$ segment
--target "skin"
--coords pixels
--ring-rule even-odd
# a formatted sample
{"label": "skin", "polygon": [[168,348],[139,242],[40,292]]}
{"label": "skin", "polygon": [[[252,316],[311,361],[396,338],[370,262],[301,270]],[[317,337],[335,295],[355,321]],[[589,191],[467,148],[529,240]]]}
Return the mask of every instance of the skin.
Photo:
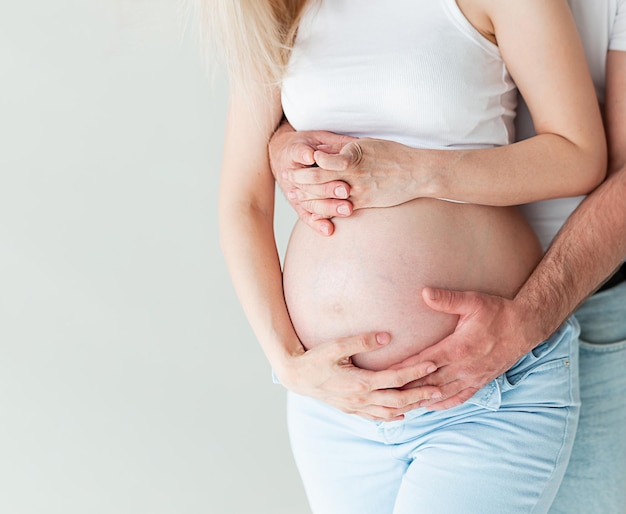
{"label": "skin", "polygon": [[[345,411],[380,420],[394,419],[424,401],[435,399],[439,389],[434,387],[401,389],[404,385],[414,383],[433,370],[433,362],[405,363],[397,368],[376,372],[361,370],[352,365],[351,356],[389,342],[389,334],[355,335],[305,351],[295,333],[284,303],[280,264],[273,235],[274,181],[270,168],[267,144],[282,116],[278,90],[261,91],[245,96],[231,94],[225,144],[219,203],[221,244],[240,301],[265,354],[282,383],[292,391],[320,399]],[[496,0],[475,0],[471,5],[477,8],[476,23],[487,36],[494,38],[498,33],[498,43],[519,87],[529,95],[529,107],[540,123],[541,134],[521,146],[511,145],[502,149],[424,153],[421,158],[422,177],[415,183],[424,184],[424,178],[442,176],[441,187],[426,187],[434,197],[454,198],[457,168],[489,170],[476,176],[476,202],[487,184],[496,185],[503,160],[510,165],[507,176],[519,186],[510,197],[511,203],[520,203],[520,197],[536,200],[549,197],[560,183],[550,182],[545,189],[531,185],[531,172],[551,182],[550,173],[540,173],[555,168],[556,162],[568,164],[568,194],[584,193],[602,180],[605,161],[602,124],[580,46],[565,1],[527,0],[523,2],[500,2]],[[547,49],[559,55],[547,55],[545,60],[535,58]],[[530,33],[539,35],[532,39],[533,48],[527,48]],[[250,106],[266,106],[265,110],[251,112]],[[573,43],[553,46],[553,40]],[[242,140],[247,151],[240,151]],[[492,199],[491,205],[501,205]]]}
{"label": "skin", "polygon": [[[425,381],[418,383],[429,383],[441,386],[447,399],[431,406],[438,409],[455,406],[470,397],[480,387],[506,370],[512,362],[544,340],[593,292],[626,260],[626,135],[626,104],[623,93],[626,89],[626,52],[609,51],[607,58],[605,115],[609,153],[609,175],[606,181],[584,201],[570,217],[557,236],[541,262],[513,300],[474,293],[447,291],[425,291],[425,300],[432,308],[444,312],[461,314],[455,333],[417,356],[412,362],[427,358],[438,364],[439,370]],[[481,348],[478,356],[471,355],[477,346]]]}
{"label": "skin", "polygon": [[[437,371],[425,379],[411,383],[413,387],[426,384],[439,385],[445,397],[444,401],[420,403],[432,409],[443,409],[455,406],[470,398],[476,391],[511,367],[518,359],[548,337],[626,258],[626,110],[626,103],[623,93],[626,89],[626,52],[609,51],[607,61],[605,117],[609,154],[608,177],[572,214],[531,276],[512,299],[478,293],[441,290],[425,288],[422,299],[435,310],[460,316],[454,333],[404,363],[416,363],[426,359],[437,364]],[[354,151],[356,140],[346,142],[329,133],[316,133],[314,139],[307,133],[293,133],[290,126],[282,125],[270,145],[270,153],[280,186],[289,191],[300,186],[288,180],[303,166],[318,158],[323,162],[327,153],[344,153],[332,176],[336,180],[320,184],[320,188],[289,196],[304,222],[321,234],[332,235],[333,226],[330,217],[336,216],[337,206],[348,204],[349,211],[368,206],[355,188],[362,174],[365,178],[360,190],[367,190],[371,199],[378,194],[368,181],[367,170],[379,167],[375,154]],[[389,198],[406,184],[405,170],[388,170],[388,182],[397,184],[389,187],[384,198]],[[350,198],[331,194],[341,185],[347,189]],[[405,201],[404,193],[395,197],[398,203]]]}
{"label": "skin", "polygon": [[[361,334],[327,343],[307,352],[296,336],[284,303],[281,270],[273,233],[274,180],[269,167],[267,152],[268,141],[282,114],[277,91],[261,91],[255,98],[243,98],[233,93],[230,101],[225,141],[219,208],[221,244],[238,296],[265,354],[282,384],[292,391],[319,399],[344,411],[372,419],[395,419],[424,399],[441,398],[441,394],[435,386],[401,391],[394,390],[420,378],[435,369],[432,363],[421,363],[401,369],[374,372],[357,368],[351,361],[352,355],[377,349],[391,342],[388,333]],[[269,106],[262,119],[250,115],[249,104]],[[241,152],[240,144],[242,140],[248,141],[248,152]]]}
{"label": "skin", "polygon": [[[293,183],[288,193],[311,211],[325,216],[346,215],[337,210],[317,208],[312,204],[326,192],[327,184],[341,177],[350,187],[352,208],[393,206],[416,198],[442,198],[471,203],[498,206],[516,205],[542,199],[585,194],[598,185],[605,175],[606,167],[604,133],[593,86],[586,70],[581,68],[583,51],[570,11],[564,2],[551,2],[542,8],[534,2],[499,2],[495,0],[462,0],[457,3],[473,26],[488,39],[497,44],[509,71],[532,113],[537,136],[514,144],[483,150],[447,150],[415,149],[395,142],[369,139],[347,141],[323,140],[324,146],[313,146],[313,153],[306,154],[306,162],[315,162],[319,167],[305,169],[292,165],[281,168],[281,179]],[[556,30],[568,44],[552,45]],[[321,131],[314,138],[327,138]]]}

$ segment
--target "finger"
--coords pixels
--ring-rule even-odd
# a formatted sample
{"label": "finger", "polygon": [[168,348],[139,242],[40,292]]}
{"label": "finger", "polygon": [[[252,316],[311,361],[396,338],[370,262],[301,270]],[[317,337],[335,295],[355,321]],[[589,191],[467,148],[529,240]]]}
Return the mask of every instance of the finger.
{"label": "finger", "polygon": [[324,132],[316,133],[318,142],[316,148],[327,153],[339,153],[342,149],[345,146],[351,142],[359,139],[351,136],[350,136]]}
{"label": "finger", "polygon": [[317,184],[298,184],[296,188],[290,189],[295,193],[297,200],[314,199],[347,199],[350,194],[350,187],[347,183],[340,181],[332,181],[327,183]]}
{"label": "finger", "polygon": [[[424,362],[411,367],[393,370],[370,371],[362,370],[369,375],[364,377],[369,385],[371,390],[375,390],[395,388],[402,388],[406,385],[412,383],[421,378],[432,373],[436,370],[436,366],[431,362]],[[430,388],[427,392],[433,393],[436,387],[429,386]],[[416,398],[420,392],[414,392]]]}
{"label": "finger", "polygon": [[312,166],[315,162],[314,153],[314,149],[310,145],[303,143],[294,143],[289,147],[288,152],[288,156],[293,166]]}
{"label": "finger", "polygon": [[389,333],[384,332],[372,333],[374,332],[343,338],[320,345],[318,348],[325,346],[333,353],[337,361],[344,361],[359,353],[370,352],[385,346],[391,341],[391,337]]}
{"label": "finger", "polygon": [[390,369],[398,369],[414,365],[418,363],[427,361],[432,362],[437,366],[437,374],[440,374],[443,367],[448,365],[454,362],[454,358],[450,354],[450,348],[455,332],[435,344],[423,350],[419,353],[408,358],[401,362],[390,367]]}
{"label": "finger", "polygon": [[417,362],[428,361],[435,363],[437,367],[437,373],[427,377],[425,383],[433,384],[439,384],[444,377],[441,376],[448,373],[447,367],[457,362],[459,358],[458,350],[456,356],[454,353],[455,345],[453,344],[455,335],[454,333],[437,343],[425,349],[417,355],[406,360],[407,364],[413,365]]}
{"label": "finger", "polygon": [[314,230],[324,236],[331,236],[334,232],[334,224],[328,219],[323,218],[321,219],[314,219],[314,215],[311,215],[311,218],[309,226]]}
{"label": "finger", "polygon": [[315,231],[324,236],[329,236],[333,234],[334,230],[334,224],[328,219],[316,217],[313,213],[307,211],[298,204],[292,204],[300,220]]}
{"label": "finger", "polygon": [[473,388],[468,388],[460,392],[452,397],[439,402],[435,402],[426,407],[429,410],[443,410],[455,407],[464,403],[467,401],[475,394],[477,390]]}
{"label": "finger", "polygon": [[382,422],[395,421],[404,419],[404,414],[394,414],[393,411],[388,411],[383,408],[372,407],[367,409],[360,410],[344,409],[339,409],[348,414],[356,415],[369,420],[377,422]]}
{"label": "finger", "polygon": [[399,412],[395,409],[390,409],[383,407],[375,406],[371,406],[366,409],[354,412],[356,414],[362,417],[366,417],[368,419],[376,421],[385,421],[383,422],[395,421],[404,419],[404,412]]}
{"label": "finger", "polygon": [[404,390],[376,390],[371,392],[368,399],[371,403],[377,405],[398,410],[397,415],[400,411],[405,412],[414,408],[422,401],[438,401],[444,398],[443,394],[438,388],[430,386],[415,388]]}
{"label": "finger", "polygon": [[[400,362],[390,366],[390,369],[398,369],[406,367],[412,366],[421,362],[428,361],[433,361],[433,359],[424,357],[426,349],[419,353],[411,356]],[[427,350],[428,350],[433,347],[428,347]]]}
{"label": "finger", "polygon": [[352,214],[353,210],[351,202],[344,200],[322,199],[320,200],[309,200],[300,202],[300,205],[307,211],[313,214],[314,219],[336,217],[346,217]]}
{"label": "finger", "polygon": [[[469,387],[466,381],[459,379],[460,380],[455,380],[441,387],[440,389],[443,395],[443,399],[436,401],[424,401],[419,403],[420,406],[431,410],[440,410],[454,406],[466,401],[474,395],[479,389],[478,387],[470,386]],[[433,408],[436,403],[438,405],[437,409]],[[462,398],[462,402],[458,401]]]}
{"label": "finger", "polygon": [[339,154],[344,145],[348,143],[349,141],[345,142],[347,143],[324,144],[317,144],[316,149],[328,154]]}
{"label": "finger", "polygon": [[352,406],[354,405],[350,403],[344,404],[340,402],[329,402],[344,412],[357,415],[371,420],[380,421],[391,421],[404,419],[404,414],[412,410],[419,408],[417,403],[413,404],[408,403],[401,408],[389,407],[377,404]]}
{"label": "finger", "polygon": [[300,188],[302,188],[308,185],[319,185],[333,182],[337,180],[337,175],[336,171],[328,170],[321,167],[307,167],[309,168],[289,169],[282,172],[282,179]]}
{"label": "finger", "polygon": [[429,287],[425,287],[422,291],[422,297],[426,304],[431,308],[437,311],[452,314],[466,315],[475,312],[481,303],[479,294],[471,292],[461,292]]}
{"label": "finger", "polygon": [[350,168],[356,167],[361,161],[363,157],[363,152],[361,147],[358,142],[354,141],[343,147],[339,153],[327,153],[318,149],[314,153],[314,158],[319,167],[327,170],[336,171],[344,171]]}

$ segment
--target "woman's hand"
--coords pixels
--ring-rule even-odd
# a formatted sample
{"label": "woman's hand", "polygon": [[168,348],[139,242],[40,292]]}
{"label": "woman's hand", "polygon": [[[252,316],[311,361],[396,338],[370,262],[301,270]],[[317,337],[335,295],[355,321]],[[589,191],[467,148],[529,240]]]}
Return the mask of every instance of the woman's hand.
{"label": "woman's hand", "polygon": [[389,421],[403,418],[403,414],[417,407],[419,402],[440,400],[442,396],[438,388],[430,385],[401,390],[402,386],[418,380],[435,371],[436,367],[430,362],[425,361],[398,369],[378,371],[364,370],[353,365],[350,357],[359,353],[373,351],[391,342],[388,333],[368,334],[341,339],[319,345],[294,357],[281,369],[274,368],[281,383],[290,390],[296,393],[316,398],[347,413],[378,421]]}
{"label": "woman's hand", "polygon": [[419,177],[414,163],[420,151],[392,141],[373,139],[358,139],[323,131],[296,131],[285,121],[274,134],[269,145],[269,154],[272,171],[281,189],[302,221],[323,235],[331,235],[335,228],[330,218],[350,216],[354,209],[395,206],[423,195],[427,188],[429,180],[423,169]]}
{"label": "woman's hand", "polygon": [[272,171],[279,186],[302,221],[319,233],[327,236],[333,234],[334,226],[330,218],[337,216],[341,217],[348,216],[352,213],[352,204],[347,199],[350,193],[350,187],[344,182],[339,181],[334,177],[317,189],[319,194],[315,197],[304,202],[298,200],[297,184],[287,178],[289,173],[310,168],[315,165],[314,154],[319,145],[340,147],[355,138],[347,137],[324,131],[310,131],[296,132],[288,122],[284,121],[271,138],[269,145],[269,158]]}
{"label": "woman's hand", "polygon": [[429,190],[433,177],[426,168],[415,166],[420,156],[420,150],[392,141],[378,139],[362,138],[336,144],[319,144],[313,155],[317,166],[304,169],[293,169],[283,172],[284,179],[292,183],[295,187],[294,191],[297,201],[302,205],[315,206],[316,200],[327,194],[327,184],[332,180],[340,180],[350,185],[350,200],[354,209],[378,207],[392,207],[420,197],[432,194]]}

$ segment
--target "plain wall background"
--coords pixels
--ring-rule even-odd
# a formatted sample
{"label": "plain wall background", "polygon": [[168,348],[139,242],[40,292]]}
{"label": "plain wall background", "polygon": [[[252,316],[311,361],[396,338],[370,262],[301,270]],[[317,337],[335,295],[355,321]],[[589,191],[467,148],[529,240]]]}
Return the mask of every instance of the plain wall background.
{"label": "plain wall background", "polygon": [[[235,297],[218,244],[217,221],[217,189],[227,94],[223,78],[212,86],[201,61],[199,49],[176,0],[0,0],[0,512],[4,514],[305,514],[309,513],[288,445],[284,413],[284,389],[271,383],[270,371]],[[294,217],[283,200],[279,206],[279,239],[283,249]]]}

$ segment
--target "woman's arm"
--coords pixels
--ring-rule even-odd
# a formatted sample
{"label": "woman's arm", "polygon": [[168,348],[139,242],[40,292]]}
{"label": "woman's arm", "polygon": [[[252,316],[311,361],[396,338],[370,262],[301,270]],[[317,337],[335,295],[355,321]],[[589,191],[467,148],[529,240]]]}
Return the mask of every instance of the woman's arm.
{"label": "woman's arm", "polygon": [[441,386],[447,399],[431,407],[437,409],[448,408],[462,403],[484,385],[510,367],[511,363],[552,334],[586,297],[599,287],[626,258],[626,94],[626,51],[609,51],[607,57],[605,114],[609,147],[609,175],[606,181],[584,200],[569,218],[557,235],[544,257],[513,300],[472,292],[458,292],[439,290],[425,290],[424,300],[432,309],[461,316],[454,333],[414,358],[431,360],[437,364],[439,370],[423,382]]}
{"label": "woman's arm", "polygon": [[[282,297],[282,282],[280,264],[273,233],[274,197],[274,186],[271,174],[267,173],[265,143],[280,115],[275,99],[259,98],[259,106],[275,105],[262,116],[255,115],[248,110],[247,100],[232,97],[230,101],[225,139],[219,199],[220,235],[222,248],[236,290],[243,308],[270,363],[279,370],[290,357],[304,352],[291,325]],[[241,141],[247,142],[245,156],[241,150]]]}
{"label": "woman's arm", "polygon": [[[431,398],[438,390],[433,387],[410,391],[390,391],[434,370],[432,363],[421,363],[405,370],[393,370],[376,372],[359,369],[352,365],[350,357],[357,353],[374,350],[389,342],[389,334],[366,334],[327,343],[305,352],[292,326],[283,297],[282,276],[273,230],[274,202],[274,180],[269,168],[267,142],[282,113],[278,97],[275,91],[267,96],[261,95],[253,101],[233,96],[230,103],[224,150],[219,207],[221,244],[238,297],[267,358],[283,385],[293,391],[320,399],[345,411],[373,419],[395,419],[425,398]],[[257,115],[250,112],[249,105],[271,106]]]}
{"label": "woman's arm", "polygon": [[587,68],[583,50],[569,8],[564,0],[517,0],[504,2],[496,0],[460,0],[459,4],[468,18],[483,35],[497,43],[508,68],[529,107],[537,133],[535,137],[503,147],[473,150],[432,150],[414,149],[390,141],[363,139],[338,145],[330,141],[329,151],[316,150],[314,155],[319,168],[274,170],[294,185],[295,199],[308,210],[325,216],[336,215],[336,204],[317,201],[332,196],[324,185],[330,181],[343,180],[351,186],[350,199],[354,208],[393,206],[418,197],[445,198],[460,201],[493,205],[513,205],[552,198],[587,193],[602,181],[606,167],[606,152],[603,127],[593,85]]}

